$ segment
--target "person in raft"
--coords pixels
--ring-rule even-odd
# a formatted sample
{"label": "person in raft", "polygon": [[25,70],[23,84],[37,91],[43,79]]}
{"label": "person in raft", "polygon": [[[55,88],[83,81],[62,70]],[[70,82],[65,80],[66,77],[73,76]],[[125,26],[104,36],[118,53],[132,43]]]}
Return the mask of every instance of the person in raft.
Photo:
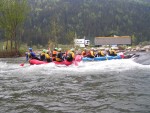
{"label": "person in raft", "polygon": [[55,61],[56,61],[56,56],[58,48],[54,48],[54,50],[52,52],[52,60]]}
{"label": "person in raft", "polygon": [[26,53],[26,61],[28,61],[30,59],[35,59],[40,60],[33,51],[32,48],[29,48],[29,52]]}
{"label": "person in raft", "polygon": [[75,51],[73,47],[67,54],[66,59],[67,61],[72,62],[75,58],[75,52],[74,54]]}
{"label": "person in raft", "polygon": [[61,52],[62,50],[60,47],[57,51],[56,57],[56,61],[59,62],[60,62],[64,61],[63,57],[63,53]]}
{"label": "person in raft", "polygon": [[89,52],[87,53],[87,57],[92,58],[96,57],[95,56],[94,48],[91,48]]}
{"label": "person in raft", "polygon": [[47,50],[43,49],[40,55],[40,60],[43,61],[45,60],[45,51]]}
{"label": "person in raft", "polygon": [[106,56],[105,52],[104,51],[99,49],[96,55],[94,56],[98,57],[102,57]]}
{"label": "person in raft", "polygon": [[82,54],[83,57],[86,57],[87,55],[87,49],[85,47],[84,49],[81,54]]}
{"label": "person in raft", "polygon": [[115,50],[111,49],[110,48],[107,52],[109,56],[117,56],[117,54]]}
{"label": "person in raft", "polygon": [[44,49],[43,49],[42,53],[40,55],[40,60],[43,61],[52,62],[52,58],[51,60],[49,53],[48,55],[48,50]]}

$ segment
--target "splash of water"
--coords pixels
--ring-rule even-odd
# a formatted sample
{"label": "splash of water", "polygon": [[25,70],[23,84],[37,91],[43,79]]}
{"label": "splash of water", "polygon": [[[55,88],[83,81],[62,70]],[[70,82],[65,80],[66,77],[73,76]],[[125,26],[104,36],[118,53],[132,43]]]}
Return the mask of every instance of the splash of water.
{"label": "splash of water", "polygon": [[14,63],[15,64],[11,63],[12,64],[5,62],[0,62],[0,72],[3,73],[13,73],[23,75],[35,75],[39,74],[44,75],[69,75],[84,74],[88,74],[92,73],[99,74],[97,73],[115,72],[120,72],[129,70],[144,69],[149,69],[150,67],[150,65],[145,65],[139,64],[130,59],[122,59],[120,60],[110,60],[106,61],[90,62],[82,62],[78,63],[78,66],[73,65],[69,66],[56,65],[53,63],[38,65],[32,65],[26,64],[23,67],[18,64]]}

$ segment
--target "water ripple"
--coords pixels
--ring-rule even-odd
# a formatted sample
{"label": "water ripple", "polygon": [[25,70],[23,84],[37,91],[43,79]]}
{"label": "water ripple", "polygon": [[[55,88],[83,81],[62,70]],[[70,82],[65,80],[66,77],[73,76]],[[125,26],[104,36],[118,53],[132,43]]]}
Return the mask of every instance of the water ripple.
{"label": "water ripple", "polygon": [[31,112],[36,113],[149,113],[150,111],[150,75],[149,66],[144,66],[133,62],[128,60],[119,61],[116,60],[114,65],[113,61],[107,62],[97,63],[99,62],[82,63],[77,67],[72,66],[68,67],[58,67],[51,64],[47,65],[33,66],[29,66],[27,63],[25,67],[19,67],[19,63],[10,64],[6,63],[1,67],[0,72],[0,108],[2,113],[27,113]]}

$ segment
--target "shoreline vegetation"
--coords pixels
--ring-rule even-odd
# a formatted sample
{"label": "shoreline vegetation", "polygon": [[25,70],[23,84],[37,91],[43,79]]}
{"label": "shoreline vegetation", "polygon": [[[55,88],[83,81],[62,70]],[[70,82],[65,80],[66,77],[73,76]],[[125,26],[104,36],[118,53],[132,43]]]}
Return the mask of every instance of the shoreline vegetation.
{"label": "shoreline vegetation", "polygon": [[[22,1],[14,0],[0,0],[0,41],[0,57],[5,58],[25,56],[25,52],[28,51],[28,47],[32,47],[34,52],[40,52],[44,49],[50,48],[51,50],[56,47],[62,48],[64,52],[65,51],[72,48],[83,50],[84,48],[74,47],[74,39],[80,39],[83,37],[90,40],[91,44],[89,48],[93,47],[96,49],[98,47],[94,47],[94,38],[92,37],[103,36],[107,37],[117,35],[117,36],[125,34],[131,36],[132,45],[144,44],[150,45],[149,37],[150,34],[149,29],[145,29],[145,26],[149,26],[149,21],[148,21],[150,17],[149,12],[150,6],[149,2],[138,2],[134,0],[130,0],[125,2],[120,0],[112,1],[90,1],[86,1],[76,0],[76,2],[71,1],[69,2],[59,1],[51,0],[53,1],[43,0],[44,1],[38,0],[35,1],[31,0],[20,0]],[[132,46],[130,51],[150,51],[150,46],[148,48],[143,48],[143,45],[140,47]],[[128,52],[124,46],[120,51]],[[135,7],[132,6],[135,5]]]}
{"label": "shoreline vegetation", "polygon": [[[28,50],[24,48],[25,49],[21,49],[17,51],[15,50],[9,50],[3,49],[5,50],[0,50],[0,58],[10,58],[17,57],[21,57],[25,56],[25,52],[29,51]],[[122,49],[118,49],[118,51],[126,53],[130,52],[130,53],[134,52],[132,53],[137,52],[149,52],[150,50],[150,45],[145,45],[147,46],[141,46],[129,47]],[[34,48],[35,53],[40,53],[44,47],[42,48]],[[81,51],[85,48],[81,48],[77,47],[79,48],[75,48],[76,50],[80,49]],[[70,48],[63,48],[63,47],[61,48],[65,51],[69,49]],[[94,47],[96,49],[101,47]],[[51,50],[52,52],[52,48],[50,48]],[[87,47],[90,48],[92,47]]]}
{"label": "shoreline vegetation", "polygon": [[20,57],[24,55],[19,52],[20,51],[11,50],[13,51],[8,51],[0,50],[0,58],[7,58]]}

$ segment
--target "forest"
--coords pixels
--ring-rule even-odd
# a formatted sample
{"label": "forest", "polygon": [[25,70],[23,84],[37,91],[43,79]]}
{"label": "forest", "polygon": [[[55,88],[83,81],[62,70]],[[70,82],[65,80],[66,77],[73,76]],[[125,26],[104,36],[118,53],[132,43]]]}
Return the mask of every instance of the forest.
{"label": "forest", "polygon": [[[150,4],[149,0],[27,0],[29,9],[30,10],[24,23],[22,28],[22,32],[17,35],[16,36],[21,43],[26,43],[29,45],[46,45],[51,42],[54,43],[65,44],[69,44],[73,43],[73,38],[83,38],[84,36],[88,39],[93,43],[94,37],[99,36],[104,36],[117,35],[122,36],[127,35],[135,37],[133,41],[135,44],[139,44],[141,42],[150,40],[149,35],[150,37]],[[0,30],[0,39],[3,40],[5,39],[5,35],[4,30]]]}

